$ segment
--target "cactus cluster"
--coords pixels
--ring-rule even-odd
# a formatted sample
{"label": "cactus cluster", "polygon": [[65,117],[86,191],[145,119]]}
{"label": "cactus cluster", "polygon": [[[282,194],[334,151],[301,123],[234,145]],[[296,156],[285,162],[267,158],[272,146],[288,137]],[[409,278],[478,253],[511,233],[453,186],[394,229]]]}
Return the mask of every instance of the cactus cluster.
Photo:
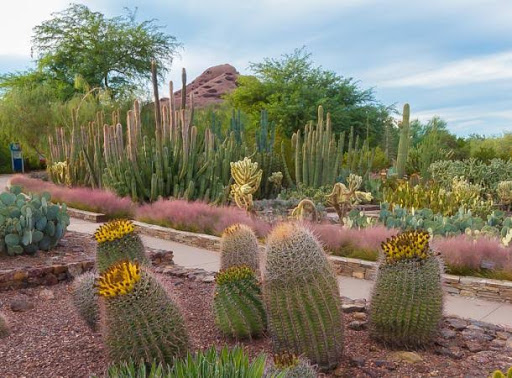
{"label": "cactus cluster", "polygon": [[512,205],[512,181],[502,181],[498,184],[497,189],[497,193],[501,203],[503,205],[510,209]]}
{"label": "cactus cluster", "polygon": [[73,303],[77,311],[80,316],[93,331],[97,330],[99,324],[100,312],[98,300],[99,300],[97,291],[95,285],[98,276],[93,272],[86,272],[79,276],[73,281],[71,289],[71,295]]}
{"label": "cactus cluster", "polygon": [[214,297],[214,311],[217,325],[223,334],[239,339],[255,337],[260,336],[266,328],[266,313],[261,298],[261,290],[256,276],[253,270],[246,266],[234,266],[225,270],[221,270],[216,277],[216,285]]}
{"label": "cactus cluster", "polygon": [[250,158],[245,157],[243,160],[230,163],[231,169],[231,174],[234,180],[234,184],[231,185],[231,195],[238,207],[246,210],[247,211],[251,211],[253,207],[253,195],[258,189],[260,185],[263,171],[258,168],[258,162],[252,162]]}
{"label": "cactus cluster", "polygon": [[443,310],[443,293],[441,280],[442,268],[440,260],[433,254],[428,245],[428,234],[423,232],[407,232],[392,238],[383,244],[385,257],[381,262],[378,269],[377,278],[371,300],[370,313],[370,334],[377,340],[393,347],[421,347],[431,343],[437,334]]}
{"label": "cactus cluster", "polygon": [[116,262],[127,259],[133,261],[137,261],[144,265],[150,265],[149,260],[145,253],[145,249],[140,237],[135,231],[133,223],[129,220],[113,220],[99,227],[94,235],[98,244],[96,258],[96,264],[100,273],[108,268]]}
{"label": "cactus cluster", "polygon": [[265,264],[263,293],[268,315],[269,331],[273,341],[274,352],[278,354],[286,352],[304,356],[324,371],[336,367],[341,357],[343,346],[343,332],[340,295],[335,275],[320,244],[311,231],[303,226],[286,223],[275,228],[268,238],[266,266]]}
{"label": "cactus cluster", "polygon": [[7,321],[4,315],[0,312],[0,339],[5,337],[9,335],[9,329]]}
{"label": "cactus cluster", "polygon": [[188,350],[188,335],[181,315],[177,307],[168,296],[163,288],[151,274],[136,262],[122,261],[113,265],[102,273],[97,282],[98,293],[104,302],[105,327],[104,340],[112,360],[118,362],[131,359],[148,363],[155,361],[171,363],[175,357],[184,356]]}
{"label": "cactus cluster", "polygon": [[231,267],[240,266],[247,266],[255,272],[259,272],[259,250],[257,238],[251,228],[243,224],[235,224],[228,227],[223,231],[221,239],[221,271]]}
{"label": "cactus cluster", "polygon": [[59,205],[50,203],[51,196],[47,193],[44,193],[40,196],[35,194],[28,196],[22,194],[20,187],[12,186],[9,192],[0,193],[0,250],[6,250],[7,254],[11,255],[28,254],[33,254],[40,250],[47,251],[54,247],[63,236],[69,224],[69,218],[65,204]]}
{"label": "cactus cluster", "polygon": [[344,184],[340,183],[335,184],[332,191],[326,198],[327,203],[335,209],[338,215],[339,221],[342,225],[348,211],[355,205],[363,201],[368,202],[372,200],[372,196],[371,193],[363,192],[358,190],[361,186],[363,177],[352,174],[350,174],[347,179],[348,189]]}

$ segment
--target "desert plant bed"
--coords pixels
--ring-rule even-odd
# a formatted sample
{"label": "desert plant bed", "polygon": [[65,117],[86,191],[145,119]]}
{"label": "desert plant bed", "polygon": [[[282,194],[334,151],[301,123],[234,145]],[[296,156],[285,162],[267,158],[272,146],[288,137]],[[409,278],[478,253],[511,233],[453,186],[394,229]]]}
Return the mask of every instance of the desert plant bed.
{"label": "desert plant bed", "polygon": [[[0,293],[0,308],[6,315],[10,324],[11,334],[0,343],[0,355],[2,359],[0,366],[0,377],[36,376],[88,377],[94,374],[101,377],[108,364],[100,333],[91,331],[74,311],[69,292],[69,284],[65,283],[50,288],[33,288]],[[466,376],[487,377],[495,368],[505,369],[512,364],[512,355],[506,344],[512,348],[512,335],[509,330],[493,326],[487,328],[484,324],[453,318],[445,319],[441,333],[433,347],[420,351],[407,353],[402,350],[390,350],[371,340],[366,329],[365,303],[344,300],[345,350],[341,366],[329,376],[363,377],[399,376],[431,377]],[[181,277],[157,274],[159,280],[181,308],[191,337],[193,350],[204,349],[210,346],[236,345],[235,341],[223,337],[215,327],[212,311],[213,284]],[[262,338],[243,342],[244,347],[252,358],[263,352],[271,359],[271,341],[265,334]],[[29,303],[28,309],[19,307],[20,301]]]}

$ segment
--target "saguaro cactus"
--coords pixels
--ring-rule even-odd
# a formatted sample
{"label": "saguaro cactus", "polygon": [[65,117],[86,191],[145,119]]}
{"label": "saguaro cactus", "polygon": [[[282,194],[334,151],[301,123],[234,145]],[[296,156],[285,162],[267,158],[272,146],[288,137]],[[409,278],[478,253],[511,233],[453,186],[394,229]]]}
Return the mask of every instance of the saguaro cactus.
{"label": "saguaro cactus", "polygon": [[324,370],[336,367],[342,354],[343,342],[343,331],[341,313],[341,303],[337,281],[334,273],[321,246],[310,230],[300,225],[284,224],[275,228],[268,239],[267,257],[264,275],[264,299],[267,308],[269,327],[275,353],[289,352],[298,355],[303,355]]}
{"label": "saguaro cactus", "polygon": [[410,125],[409,121],[410,117],[410,106],[406,103],[403,108],[403,118],[401,124],[399,124],[400,133],[398,150],[396,166],[397,174],[400,179],[405,175],[405,171],[408,155],[410,140]]}
{"label": "saguaro cactus", "polygon": [[440,261],[429,248],[429,233],[415,231],[400,234],[382,243],[384,257],[379,266],[377,278],[372,297],[370,311],[370,333],[375,339],[391,346],[404,347],[418,347],[431,343],[436,335],[442,315],[443,305],[443,294],[441,280],[442,269]]}
{"label": "saguaro cactus", "polygon": [[178,308],[168,296],[163,288],[150,272],[141,267],[137,262],[124,261],[115,264],[101,274],[97,283],[98,293],[104,302],[105,317],[104,341],[111,359],[117,362],[131,360],[135,361],[171,363],[174,358],[184,356],[189,348],[188,337],[182,316]]}

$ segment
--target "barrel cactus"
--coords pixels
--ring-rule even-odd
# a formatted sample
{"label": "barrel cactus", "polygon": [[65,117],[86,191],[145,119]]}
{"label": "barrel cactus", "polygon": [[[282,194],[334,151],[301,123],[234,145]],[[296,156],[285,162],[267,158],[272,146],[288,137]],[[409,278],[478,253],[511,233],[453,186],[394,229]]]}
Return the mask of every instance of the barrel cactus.
{"label": "barrel cactus", "polygon": [[72,301],[79,314],[82,318],[92,330],[97,330],[100,315],[97,291],[95,287],[95,283],[97,278],[96,274],[92,272],[86,272],[75,279],[72,284],[71,293]]}
{"label": "barrel cactus", "polygon": [[69,218],[66,205],[59,206],[50,202],[51,197],[49,193],[44,193],[40,195],[33,194],[29,196],[22,194],[20,187],[12,186],[9,192],[4,192],[0,193],[0,241],[0,251],[4,250],[9,255],[33,254],[40,250],[47,251],[56,246],[58,242],[65,233],[69,222]]}
{"label": "barrel cactus", "polygon": [[235,224],[225,229],[222,235],[221,242],[221,269],[227,269],[234,266],[239,266],[243,265],[247,266],[257,273],[259,270],[259,252],[257,239],[251,228],[242,224]]}
{"label": "barrel cactus", "polygon": [[442,266],[440,259],[434,255],[429,246],[429,233],[422,231],[404,232],[381,243],[384,255],[380,264],[370,306],[370,334],[377,340],[393,347],[420,347],[431,343],[436,336],[443,311]]}
{"label": "barrel cactus", "polygon": [[9,329],[7,321],[5,317],[1,312],[0,314],[0,339],[5,337],[9,335]]}
{"label": "barrel cactus", "polygon": [[96,258],[96,264],[100,273],[104,271],[116,262],[125,260],[136,261],[144,265],[149,265],[149,260],[145,253],[145,249],[141,239],[135,232],[134,224],[129,220],[113,220],[99,227],[96,231],[94,235],[98,244]]}
{"label": "barrel cactus", "polygon": [[506,373],[504,373],[499,370],[494,371],[491,377],[494,378],[512,378],[512,366],[511,369],[510,367]]}
{"label": "barrel cactus", "polygon": [[239,339],[255,337],[261,335],[266,327],[266,315],[261,297],[261,290],[254,271],[249,266],[234,266],[225,270],[221,270],[216,277],[216,285],[214,297],[214,310],[216,323],[221,332],[229,336]]}
{"label": "barrel cactus", "polygon": [[149,271],[145,269],[136,261],[122,261],[116,263],[100,274],[96,286],[104,304],[104,318],[102,322],[105,328],[102,332],[107,349],[111,358],[114,362],[127,361],[131,359],[135,361],[171,363],[175,357],[183,357],[187,353],[189,344],[188,337],[183,318],[178,308],[168,296],[165,290]]}
{"label": "barrel cactus", "polygon": [[317,373],[313,366],[310,365],[307,360],[298,357],[290,353],[285,352],[283,353],[274,355],[274,364],[268,370],[265,376],[269,378],[273,377],[292,378],[317,378]]}
{"label": "barrel cactus", "polygon": [[319,242],[308,228],[300,225],[282,224],[274,229],[268,239],[266,266],[264,272],[263,293],[268,315],[269,331],[273,341],[274,353],[287,352],[304,356],[323,370],[328,370],[336,367],[342,355],[343,343],[343,331],[341,307],[341,301],[336,277]]}

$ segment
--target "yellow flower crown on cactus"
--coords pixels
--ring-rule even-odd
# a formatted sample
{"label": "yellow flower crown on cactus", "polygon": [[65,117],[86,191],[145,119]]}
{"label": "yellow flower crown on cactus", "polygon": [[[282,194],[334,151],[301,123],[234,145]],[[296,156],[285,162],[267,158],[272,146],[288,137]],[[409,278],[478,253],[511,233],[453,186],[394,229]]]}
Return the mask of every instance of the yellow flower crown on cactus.
{"label": "yellow flower crown on cactus", "polygon": [[299,364],[300,360],[299,359],[295,354],[287,352],[285,352],[278,354],[274,354],[273,358],[274,364],[278,369],[287,369],[295,366]]}
{"label": "yellow flower crown on cactus", "polygon": [[99,227],[94,234],[95,238],[98,243],[110,242],[121,238],[126,235],[133,233],[136,230],[131,220],[113,220]]}
{"label": "yellow flower crown on cactus", "polygon": [[384,242],[381,245],[387,263],[394,263],[399,261],[416,259],[419,260],[425,260],[431,253],[429,243],[430,236],[428,232],[424,231],[408,231],[388,239]]}
{"label": "yellow flower crown on cactus", "polygon": [[220,271],[216,276],[215,280],[218,285],[221,285],[227,283],[241,280],[246,279],[251,277],[255,277],[255,272],[249,267],[244,265],[242,266],[234,266]]}
{"label": "yellow flower crown on cactus", "polygon": [[135,262],[123,261],[113,265],[103,273],[99,277],[96,284],[97,289],[100,296],[108,298],[126,294],[132,291],[135,285],[140,279],[141,277],[139,264]]}

